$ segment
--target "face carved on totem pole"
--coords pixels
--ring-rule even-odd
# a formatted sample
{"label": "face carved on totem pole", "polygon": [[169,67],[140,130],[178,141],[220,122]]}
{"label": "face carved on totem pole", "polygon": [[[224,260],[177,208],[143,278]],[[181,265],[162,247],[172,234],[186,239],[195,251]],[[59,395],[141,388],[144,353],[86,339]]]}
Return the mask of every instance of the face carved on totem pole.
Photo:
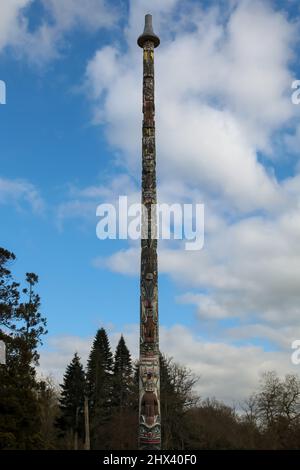
{"label": "face carved on totem pole", "polygon": [[142,367],[140,372],[141,374],[141,380],[143,385],[143,389],[146,391],[152,391],[156,388],[158,381],[159,376],[158,369],[158,363],[157,361],[155,362],[150,362],[150,364]]}
{"label": "face carved on totem pole", "polygon": [[147,343],[155,343],[156,339],[156,324],[153,319],[153,313],[152,308],[147,308],[146,311],[146,320],[143,326],[144,326],[144,342]]}
{"label": "face carved on totem pole", "polygon": [[150,301],[154,300],[154,283],[153,281],[154,277],[152,273],[147,273],[146,275],[145,288],[146,300],[152,302]]}
{"label": "face carved on totem pole", "polygon": [[143,300],[142,306],[143,330],[143,340],[145,344],[154,344],[157,340],[157,333],[156,310],[156,302],[154,282],[154,278],[153,273],[148,272],[145,277],[145,282],[143,288],[144,299]]}
{"label": "face carved on totem pole", "polygon": [[151,427],[157,423],[159,412],[159,404],[157,396],[154,390],[156,389],[158,382],[158,365],[153,363],[153,364],[141,368],[141,379],[143,386],[144,392],[142,396],[141,403],[141,410],[142,420],[144,424]]}
{"label": "face carved on totem pole", "polygon": [[141,413],[145,423],[148,426],[152,426],[156,424],[157,417],[159,413],[158,401],[156,395],[153,391],[146,391],[143,396],[142,398],[141,407]]}

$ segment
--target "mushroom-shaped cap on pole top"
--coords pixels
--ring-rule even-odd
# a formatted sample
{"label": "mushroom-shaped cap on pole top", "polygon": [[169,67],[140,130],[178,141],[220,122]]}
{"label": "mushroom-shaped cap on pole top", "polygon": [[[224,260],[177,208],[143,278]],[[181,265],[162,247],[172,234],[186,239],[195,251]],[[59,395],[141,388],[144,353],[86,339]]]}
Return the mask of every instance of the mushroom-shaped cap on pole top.
{"label": "mushroom-shaped cap on pole top", "polygon": [[152,20],[152,16],[151,14],[147,14],[146,16],[145,14],[145,26],[143,34],[139,37],[137,42],[140,47],[143,48],[145,42],[147,41],[151,41],[154,43],[154,47],[158,47],[160,43],[160,39],[159,38],[153,31]]}

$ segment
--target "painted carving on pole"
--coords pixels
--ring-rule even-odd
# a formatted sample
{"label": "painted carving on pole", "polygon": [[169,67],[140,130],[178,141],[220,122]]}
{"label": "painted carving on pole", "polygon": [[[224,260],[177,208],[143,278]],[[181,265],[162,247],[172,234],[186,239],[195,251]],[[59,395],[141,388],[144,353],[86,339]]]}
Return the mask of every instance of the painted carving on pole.
{"label": "painted carving on pole", "polygon": [[146,444],[150,441],[151,445],[158,446],[160,445],[160,406],[158,393],[159,389],[159,359],[150,359],[140,365],[140,408],[141,412],[140,417],[140,444]]}
{"label": "painted carving on pole", "polygon": [[140,333],[139,389],[139,449],[160,449],[161,441],[160,398],[159,342],[158,311],[158,284],[157,261],[157,242],[156,238],[157,222],[157,215],[153,208],[157,203],[156,186],[155,110],[154,97],[154,48],[159,45],[159,39],[153,32],[151,15],[146,15],[144,33],[138,38],[138,45],[143,48],[143,126],[142,149],[142,202],[145,209],[142,216],[141,264]]}

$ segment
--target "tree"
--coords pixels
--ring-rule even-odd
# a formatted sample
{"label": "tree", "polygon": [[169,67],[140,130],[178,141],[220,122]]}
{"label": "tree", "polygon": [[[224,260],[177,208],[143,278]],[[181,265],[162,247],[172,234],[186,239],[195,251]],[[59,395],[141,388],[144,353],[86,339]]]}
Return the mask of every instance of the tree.
{"label": "tree", "polygon": [[204,399],[195,407],[190,409],[185,416],[183,424],[185,439],[185,449],[221,450],[222,449],[255,449],[260,438],[258,429],[243,421],[233,408],[215,399]]}
{"label": "tree", "polygon": [[69,447],[70,448],[78,449],[78,438],[84,436],[84,402],[86,386],[84,369],[76,352],[71,362],[67,367],[61,387],[62,391],[61,393],[60,404],[61,415],[57,423],[58,426],[61,430],[63,436],[68,435]]}
{"label": "tree", "polygon": [[[299,448],[300,442],[300,381],[297,376],[290,374],[286,375],[284,379],[280,379],[274,371],[270,371],[263,374],[258,392],[251,397],[251,413],[260,430],[264,444],[267,448],[276,449],[282,449]],[[249,405],[246,414],[250,415]]]}
{"label": "tree", "polygon": [[[19,284],[13,280],[11,272],[8,268],[16,259],[15,255],[4,248],[0,247],[0,326],[1,330],[5,328],[10,331],[14,331],[16,327],[15,321],[17,316],[16,314],[16,310],[19,304],[19,298],[20,296],[18,288],[19,288]],[[2,336],[4,333],[2,330]]]}
{"label": "tree", "polygon": [[123,335],[122,335],[117,346],[114,359],[113,374],[113,400],[115,408],[120,412],[126,408],[128,408],[132,399],[132,382],[133,384],[132,369],[131,356],[129,351],[126,345]]}
{"label": "tree", "polygon": [[49,450],[53,450],[59,445],[57,437],[57,429],[55,425],[57,421],[59,414],[59,391],[52,377],[48,377],[38,382],[38,401],[40,420],[40,432],[41,438],[44,444],[44,448]]}
{"label": "tree", "polygon": [[107,427],[107,431],[110,442],[110,448],[119,450],[136,448],[137,428],[137,409],[136,405],[139,397],[135,394],[136,390],[134,386],[133,372],[130,353],[122,335],[115,351],[114,361],[112,383],[112,414]]}
{"label": "tree", "polygon": [[188,410],[197,405],[199,399],[193,390],[198,379],[189,369],[174,362],[161,354],[160,362],[161,390],[160,388],[161,404],[162,430],[162,444],[164,449],[184,449],[184,437],[185,433],[184,426],[184,417]]}
{"label": "tree", "polygon": [[16,258],[14,254],[0,247],[0,339],[6,343],[6,365],[0,366],[0,449],[23,449],[44,448],[40,433],[40,419],[37,395],[37,384],[33,362],[38,363],[37,345],[41,343],[41,336],[46,333],[45,327],[46,321],[39,312],[40,300],[32,289],[38,280],[37,276],[29,273],[26,277],[30,290],[24,289],[23,295],[29,294],[27,301],[20,303],[21,296],[19,290],[20,284],[14,281],[9,265],[14,262]]}
{"label": "tree", "polygon": [[47,333],[46,326],[46,320],[40,312],[40,299],[39,295],[35,293],[34,288],[38,281],[38,276],[33,273],[27,273],[26,276],[27,287],[22,290],[22,295],[27,297],[24,302],[20,302],[21,296],[19,292],[20,285],[13,280],[11,272],[8,268],[8,264],[16,259],[14,254],[0,247],[0,339],[7,343],[8,357],[15,367],[19,366],[23,376],[27,373],[32,376],[33,371],[31,366],[33,362],[38,363],[39,356],[37,352],[37,346],[42,343],[41,337]]}
{"label": "tree", "polygon": [[90,410],[91,444],[92,448],[98,449],[105,448],[107,439],[104,426],[111,417],[112,409],[112,386],[113,360],[110,346],[106,331],[102,327],[97,333],[94,340],[88,362],[87,373],[87,386]]}
{"label": "tree", "polygon": [[34,287],[38,282],[38,276],[33,273],[26,273],[26,280],[28,287],[24,288],[22,292],[27,297],[27,301],[20,304],[18,308],[18,317],[23,323],[21,327],[19,328],[18,333],[24,340],[29,354],[28,360],[29,362],[33,361],[38,362],[39,356],[36,349],[40,341],[41,336],[47,334],[46,325],[46,319],[42,315],[40,311],[40,306],[41,304],[39,295],[34,292]]}

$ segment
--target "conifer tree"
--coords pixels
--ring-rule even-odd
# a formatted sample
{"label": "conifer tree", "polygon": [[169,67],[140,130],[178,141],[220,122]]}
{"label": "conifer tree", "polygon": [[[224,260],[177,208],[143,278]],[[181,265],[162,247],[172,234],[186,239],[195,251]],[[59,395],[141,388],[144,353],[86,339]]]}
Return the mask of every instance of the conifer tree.
{"label": "conifer tree", "polygon": [[85,373],[79,357],[76,352],[71,362],[67,367],[64,377],[63,383],[61,386],[62,391],[60,401],[60,405],[61,415],[57,423],[63,434],[69,436],[69,446],[74,448],[76,451],[78,448],[78,438],[84,436],[84,410],[85,384]]}
{"label": "conifer tree", "polygon": [[38,361],[37,347],[41,342],[41,336],[46,333],[46,321],[42,316],[39,310],[40,306],[39,296],[34,292],[34,287],[39,278],[31,272],[25,276],[29,287],[23,290],[23,295],[28,295],[24,302],[20,303],[21,295],[19,290],[20,286],[13,278],[10,267],[16,258],[14,254],[0,247],[0,339],[6,343],[6,365],[0,365],[0,449],[33,449],[44,448],[40,433],[40,419],[37,392],[38,385],[36,379],[35,370],[33,366]]}
{"label": "conifer tree", "polygon": [[116,349],[114,357],[112,398],[112,413],[110,421],[106,427],[107,431],[107,435],[112,449],[126,450],[135,448],[137,443],[137,435],[136,431],[138,426],[138,386],[136,386],[130,354],[122,335]]}
{"label": "conifer tree", "polygon": [[39,279],[37,275],[33,273],[26,273],[26,277],[27,287],[21,292],[27,297],[26,301],[20,304],[18,308],[18,317],[22,319],[23,323],[21,328],[19,328],[19,333],[27,346],[29,353],[28,360],[38,362],[39,356],[36,349],[40,341],[41,336],[47,333],[46,328],[46,319],[42,315],[40,311],[41,302],[39,295],[35,293],[34,288],[38,282]]}
{"label": "conifer tree", "polygon": [[113,400],[116,407],[120,410],[124,409],[126,407],[130,406],[132,399],[133,384],[131,355],[126,345],[123,334],[120,339],[116,349],[114,361],[113,390]]}
{"label": "conifer tree", "polygon": [[112,388],[113,358],[107,334],[103,327],[97,331],[92,347],[88,362],[87,373],[87,382],[89,403],[90,415],[91,441],[92,448],[105,448],[105,432],[103,429],[104,424],[110,419],[112,410]]}
{"label": "conifer tree", "polygon": [[18,306],[20,297],[19,290],[19,284],[13,280],[13,278],[9,266],[11,264],[17,259],[14,253],[12,253],[5,249],[0,247],[0,327],[4,336],[3,328],[9,331],[14,331],[16,328],[15,320],[16,318],[16,310]]}

